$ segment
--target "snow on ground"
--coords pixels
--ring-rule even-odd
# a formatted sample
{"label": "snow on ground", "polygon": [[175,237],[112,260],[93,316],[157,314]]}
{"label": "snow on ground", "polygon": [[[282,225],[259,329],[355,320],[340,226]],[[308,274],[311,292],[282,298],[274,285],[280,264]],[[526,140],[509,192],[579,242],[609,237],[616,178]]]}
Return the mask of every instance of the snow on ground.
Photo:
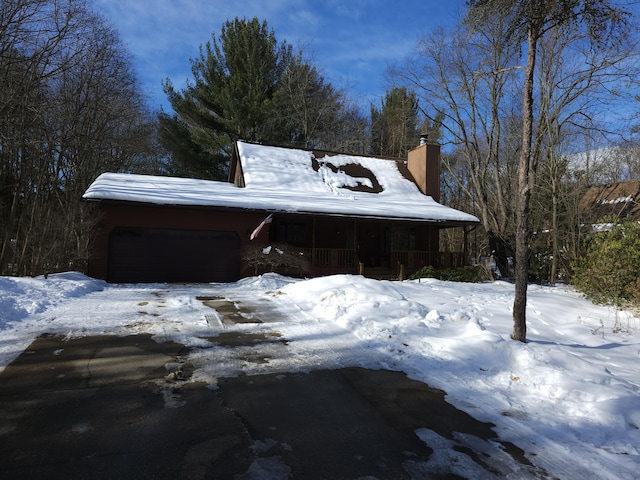
{"label": "snow on ground", "polygon": [[[629,313],[591,304],[568,287],[530,286],[528,298],[528,344],[511,341],[513,286],[507,283],[462,284],[432,280],[393,282],[346,275],[300,280],[273,275],[248,278],[232,284],[188,285],[111,285],[73,272],[35,279],[0,277],[0,370],[9,365],[40,333],[58,333],[72,338],[86,335],[152,333],[158,341],[173,340],[193,347],[189,359],[197,366],[191,381],[205,381],[215,388],[218,379],[226,376],[360,366],[404,371],[412,378],[446,391],[448,401],[481,421],[493,422],[501,439],[516,444],[534,464],[559,478],[637,479],[640,465],[640,320]],[[222,324],[219,317],[197,297],[221,297],[251,308],[258,317],[263,310],[265,323]],[[257,348],[264,361],[246,361],[253,352],[218,345],[211,339],[228,330],[243,333],[262,333],[274,337]],[[424,429],[416,433],[427,440],[431,431]]]}

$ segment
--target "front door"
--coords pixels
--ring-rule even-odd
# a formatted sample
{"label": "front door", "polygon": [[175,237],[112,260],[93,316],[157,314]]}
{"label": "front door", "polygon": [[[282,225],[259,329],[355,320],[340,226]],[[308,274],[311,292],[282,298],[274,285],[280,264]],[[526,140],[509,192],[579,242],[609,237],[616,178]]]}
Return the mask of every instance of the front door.
{"label": "front door", "polygon": [[382,223],[371,223],[358,224],[358,255],[361,262],[367,267],[389,267],[390,245],[390,228]]}

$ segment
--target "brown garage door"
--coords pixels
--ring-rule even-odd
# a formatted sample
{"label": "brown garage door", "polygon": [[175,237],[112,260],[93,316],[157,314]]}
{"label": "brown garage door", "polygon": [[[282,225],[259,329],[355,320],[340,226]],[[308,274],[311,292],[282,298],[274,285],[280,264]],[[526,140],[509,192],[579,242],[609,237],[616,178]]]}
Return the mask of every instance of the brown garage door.
{"label": "brown garage door", "polygon": [[158,282],[225,282],[234,281],[239,278],[240,262],[240,240],[236,232],[194,230],[127,228],[120,227],[113,230],[109,239],[108,281],[117,283]]}

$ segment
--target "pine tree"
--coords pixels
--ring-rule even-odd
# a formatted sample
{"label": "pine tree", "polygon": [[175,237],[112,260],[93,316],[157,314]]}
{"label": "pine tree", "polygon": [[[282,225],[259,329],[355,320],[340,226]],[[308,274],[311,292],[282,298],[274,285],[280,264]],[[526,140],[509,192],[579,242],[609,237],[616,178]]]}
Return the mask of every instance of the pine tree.
{"label": "pine tree", "polygon": [[160,138],[162,143],[172,154],[170,170],[202,178],[224,179],[233,143],[239,139],[250,141],[270,141],[267,125],[273,113],[273,98],[286,65],[291,57],[291,48],[285,42],[278,44],[274,33],[268,29],[266,21],[260,23],[257,17],[249,21],[237,18],[224,24],[220,36],[200,48],[199,57],[191,59],[193,78],[182,92],[176,91],[169,79],[164,82],[164,90],[175,113],[171,116],[163,111],[160,115]]}
{"label": "pine tree", "polygon": [[405,157],[408,151],[417,145],[419,137],[418,126],[418,104],[415,92],[409,91],[403,87],[387,91],[380,109],[372,105],[371,110],[371,152],[375,155],[391,156],[400,158]]}

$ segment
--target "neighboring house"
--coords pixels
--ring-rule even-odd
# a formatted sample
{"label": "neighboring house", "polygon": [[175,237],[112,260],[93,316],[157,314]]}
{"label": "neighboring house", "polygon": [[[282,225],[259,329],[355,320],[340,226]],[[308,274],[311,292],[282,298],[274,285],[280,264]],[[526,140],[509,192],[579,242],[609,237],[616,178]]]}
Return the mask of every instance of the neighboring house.
{"label": "neighboring house", "polygon": [[613,221],[614,219],[619,220],[626,218],[636,218],[640,219],[640,180],[633,180],[603,185],[598,185],[590,187],[582,198],[579,204],[579,208],[585,224],[598,224],[605,217]]}
{"label": "neighboring house", "polygon": [[[409,152],[407,161],[237,142],[232,158],[228,183],[183,178],[109,173],[99,176],[84,194],[83,199],[99,202],[102,216],[89,264],[89,275],[113,282],[216,282],[233,281],[256,272],[247,265],[245,252],[253,247],[264,247],[274,244],[291,246],[305,258],[312,276],[339,273],[360,273],[379,277],[396,275],[400,266],[406,275],[425,265],[458,266],[466,264],[466,252],[443,253],[439,251],[439,229],[456,227],[466,228],[480,223],[476,217],[439,204],[439,146],[423,144]],[[270,222],[255,232],[268,215]]]}

